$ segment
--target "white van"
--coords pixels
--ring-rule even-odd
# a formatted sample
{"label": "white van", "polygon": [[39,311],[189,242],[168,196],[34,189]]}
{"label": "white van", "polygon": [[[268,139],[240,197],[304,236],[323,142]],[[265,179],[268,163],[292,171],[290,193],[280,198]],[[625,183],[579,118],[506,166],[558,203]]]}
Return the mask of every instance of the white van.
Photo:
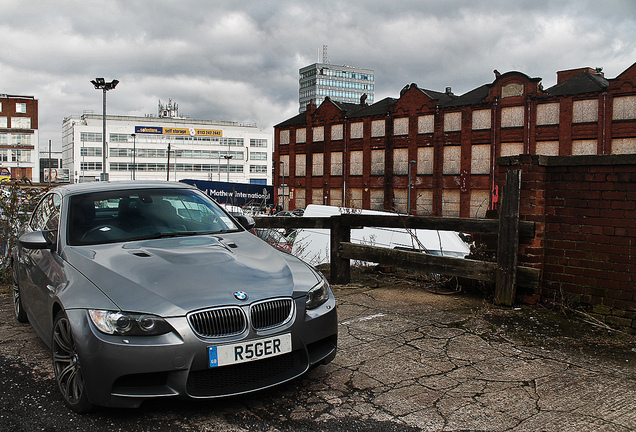
{"label": "white van", "polygon": [[[387,248],[422,252],[450,257],[463,258],[470,253],[470,248],[460,237],[457,232],[434,230],[367,227],[360,229],[351,230],[351,242],[355,243]],[[330,262],[330,231],[326,229],[298,229],[291,253],[313,265],[317,265]],[[387,215],[398,216],[398,214],[387,212],[346,208],[311,204],[305,210],[303,217],[328,217],[342,214]]]}

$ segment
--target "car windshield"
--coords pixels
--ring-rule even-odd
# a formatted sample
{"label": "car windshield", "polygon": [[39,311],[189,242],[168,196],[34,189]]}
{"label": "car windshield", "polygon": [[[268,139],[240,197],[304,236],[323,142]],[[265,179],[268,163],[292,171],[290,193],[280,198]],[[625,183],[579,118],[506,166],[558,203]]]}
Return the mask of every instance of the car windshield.
{"label": "car windshield", "polygon": [[73,196],[69,200],[67,235],[68,245],[87,245],[177,236],[220,233],[242,230],[218,205],[197,190],[181,189],[146,189],[135,190],[106,191]]}

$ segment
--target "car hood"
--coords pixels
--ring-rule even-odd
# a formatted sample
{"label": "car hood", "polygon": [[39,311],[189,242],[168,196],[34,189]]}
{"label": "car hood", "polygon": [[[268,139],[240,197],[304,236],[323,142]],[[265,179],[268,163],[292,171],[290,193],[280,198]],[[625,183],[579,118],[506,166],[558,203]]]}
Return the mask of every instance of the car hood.
{"label": "car hood", "polygon": [[77,269],[120,308],[126,311],[157,314],[163,316],[179,316],[193,310],[221,305],[244,304],[233,297],[235,291],[244,291],[248,296],[248,302],[280,296],[301,296],[319,281],[318,276],[304,263],[291,255],[280,252],[249,232],[238,232],[216,236],[201,236],[169,238],[88,246],[68,246],[64,252],[64,258]]}

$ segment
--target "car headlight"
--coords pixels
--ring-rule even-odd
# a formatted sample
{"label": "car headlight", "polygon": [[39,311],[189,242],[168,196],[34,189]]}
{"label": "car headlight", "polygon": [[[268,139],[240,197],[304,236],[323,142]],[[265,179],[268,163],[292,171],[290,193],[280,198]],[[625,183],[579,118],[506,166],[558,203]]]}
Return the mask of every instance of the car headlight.
{"label": "car headlight", "polygon": [[326,302],[329,296],[329,286],[326,280],[322,279],[318,284],[313,287],[307,292],[306,299],[306,309],[313,309],[318,307]]}
{"label": "car headlight", "polygon": [[94,325],[102,332],[107,334],[133,336],[144,335],[159,335],[167,333],[171,331],[171,326],[162,318],[154,315],[123,312],[119,311],[89,310],[89,315]]}

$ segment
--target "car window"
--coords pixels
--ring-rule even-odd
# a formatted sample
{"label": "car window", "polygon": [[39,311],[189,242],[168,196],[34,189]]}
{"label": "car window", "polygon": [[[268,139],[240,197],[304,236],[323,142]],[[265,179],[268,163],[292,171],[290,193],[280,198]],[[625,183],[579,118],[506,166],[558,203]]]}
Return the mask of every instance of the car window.
{"label": "car window", "polygon": [[61,200],[60,196],[55,193],[50,193],[42,199],[33,213],[30,225],[33,230],[36,231],[57,230],[60,216],[60,206]]}
{"label": "car window", "polygon": [[217,205],[205,195],[195,190],[183,189],[147,189],[140,190],[108,191],[72,196],[69,204],[68,241],[70,245],[94,244],[134,240],[166,236],[218,233],[230,231],[237,231],[242,229]]}

